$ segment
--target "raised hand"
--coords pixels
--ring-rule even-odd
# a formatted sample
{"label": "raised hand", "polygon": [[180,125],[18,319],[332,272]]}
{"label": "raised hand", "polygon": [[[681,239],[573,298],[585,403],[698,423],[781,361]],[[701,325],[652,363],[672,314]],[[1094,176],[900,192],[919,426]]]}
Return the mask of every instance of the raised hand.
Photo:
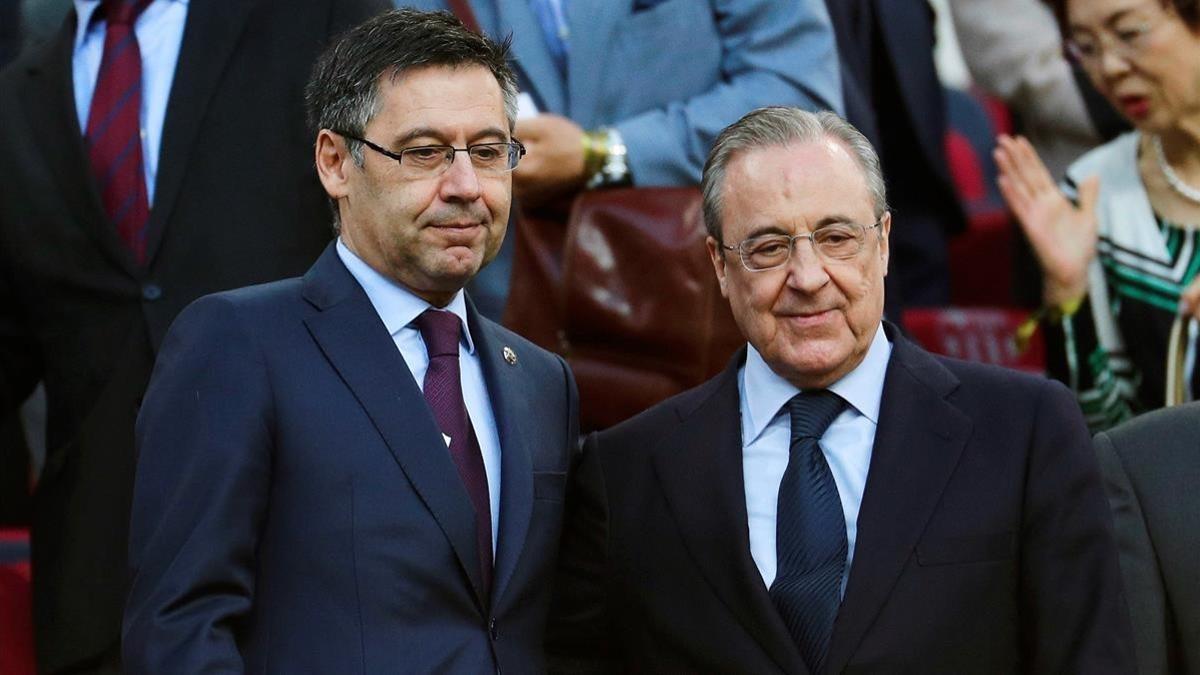
{"label": "raised hand", "polygon": [[1096,203],[1099,190],[1099,179],[1093,176],[1079,184],[1079,206],[1072,204],[1060,190],[1033,148],[1025,138],[1000,135],[994,156],[1000,171],[998,183],[1001,194],[1018,220],[1036,255],[1044,276],[1044,301],[1049,305],[1057,305],[1084,296],[1087,286],[1087,270],[1097,251],[1097,232]]}

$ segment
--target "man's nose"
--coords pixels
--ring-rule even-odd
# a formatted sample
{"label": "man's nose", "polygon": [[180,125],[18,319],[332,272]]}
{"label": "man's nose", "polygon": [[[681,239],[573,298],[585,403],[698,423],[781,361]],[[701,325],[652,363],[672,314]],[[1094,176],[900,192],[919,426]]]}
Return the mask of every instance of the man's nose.
{"label": "man's nose", "polygon": [[813,292],[825,285],[829,280],[824,261],[816,251],[814,243],[811,237],[801,237],[793,240],[791,254],[787,265],[789,286],[799,291],[806,292]]}
{"label": "man's nose", "polygon": [[440,193],[443,201],[473,201],[481,196],[481,186],[477,171],[467,153],[456,153],[451,162],[442,176]]}

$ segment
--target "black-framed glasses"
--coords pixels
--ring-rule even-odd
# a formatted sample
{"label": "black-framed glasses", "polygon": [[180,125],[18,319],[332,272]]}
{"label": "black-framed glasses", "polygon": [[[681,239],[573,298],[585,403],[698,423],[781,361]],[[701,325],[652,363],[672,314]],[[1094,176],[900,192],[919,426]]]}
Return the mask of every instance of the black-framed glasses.
{"label": "black-framed glasses", "polygon": [[796,241],[809,238],[818,257],[826,261],[843,261],[855,258],[863,250],[868,231],[881,226],[882,219],[869,226],[853,223],[836,223],[824,226],[810,233],[793,235],[773,234],[751,237],[735,245],[719,244],[723,249],[738,252],[743,266],[750,272],[767,271],[785,266],[790,260]]}
{"label": "black-framed glasses", "polygon": [[343,137],[363,144],[369,148],[391,159],[396,160],[403,170],[415,177],[433,177],[444,173],[452,163],[457,153],[465,152],[476,170],[484,173],[501,174],[511,172],[517,165],[526,152],[525,146],[516,138],[509,142],[496,142],[473,144],[463,148],[458,148],[448,145],[428,145],[405,148],[396,153],[367,140],[344,132],[334,131]]}

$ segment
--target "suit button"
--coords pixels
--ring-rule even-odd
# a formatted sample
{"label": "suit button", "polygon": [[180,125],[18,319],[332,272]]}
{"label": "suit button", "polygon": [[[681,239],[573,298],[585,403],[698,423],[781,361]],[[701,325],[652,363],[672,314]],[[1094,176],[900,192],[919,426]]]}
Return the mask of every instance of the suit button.
{"label": "suit button", "polygon": [[162,297],[162,290],[160,286],[151,283],[143,286],[142,289],[142,296],[145,301],[156,301]]}
{"label": "suit button", "polygon": [[497,625],[495,618],[490,618],[488,626],[488,630],[490,637],[492,641],[497,641],[499,636]]}

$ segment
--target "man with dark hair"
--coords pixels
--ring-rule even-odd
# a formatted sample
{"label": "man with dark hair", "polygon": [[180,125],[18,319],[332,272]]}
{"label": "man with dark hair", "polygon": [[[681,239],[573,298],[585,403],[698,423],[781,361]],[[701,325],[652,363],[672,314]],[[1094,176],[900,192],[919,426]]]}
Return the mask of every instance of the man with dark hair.
{"label": "man with dark hair", "polygon": [[1100,475],[1080,411],[1067,388],[1043,378],[931,356],[881,319],[892,227],[878,156],[861,133],[833,114],[772,107],[750,113],[720,134],[706,164],[702,187],[710,257],[723,294],[748,344],[715,379],[588,439],[571,498],[551,644],[556,657],[609,659],[636,671],[717,673],[1132,673],[1130,632]]}
{"label": "man with dark hair", "polygon": [[315,127],[317,173],[336,210],[339,236],[304,277],[210,296],[186,308],[167,337],[138,420],[139,459],[131,530],[132,589],[125,616],[124,653],[129,673],[267,672],[364,673],[398,672],[533,673],[543,670],[542,642],[568,466],[577,435],[575,387],[565,362],[480,316],[461,289],[494,256],[504,236],[511,202],[511,172],[525,150],[512,136],[516,93],[505,47],[469,31],[450,15],[397,9],[350,30],[320,58],[306,94]]}
{"label": "man with dark hair", "polygon": [[[317,55],[333,36],[388,7],[382,0],[257,0],[239,3],[180,0],[42,0],[26,3],[25,29],[36,34],[47,17],[58,15],[60,26],[52,36],[28,47],[0,73],[0,307],[0,419],[17,409],[42,380],[45,394],[44,462],[33,499],[31,541],[34,629],[39,674],[118,673],[122,609],[127,591],[127,549],[134,462],[134,420],[166,329],[186,304],[208,293],[294,276],[309,267],[331,238],[320,185],[313,175],[301,93]],[[11,488],[26,492],[29,484],[21,474]]]}

